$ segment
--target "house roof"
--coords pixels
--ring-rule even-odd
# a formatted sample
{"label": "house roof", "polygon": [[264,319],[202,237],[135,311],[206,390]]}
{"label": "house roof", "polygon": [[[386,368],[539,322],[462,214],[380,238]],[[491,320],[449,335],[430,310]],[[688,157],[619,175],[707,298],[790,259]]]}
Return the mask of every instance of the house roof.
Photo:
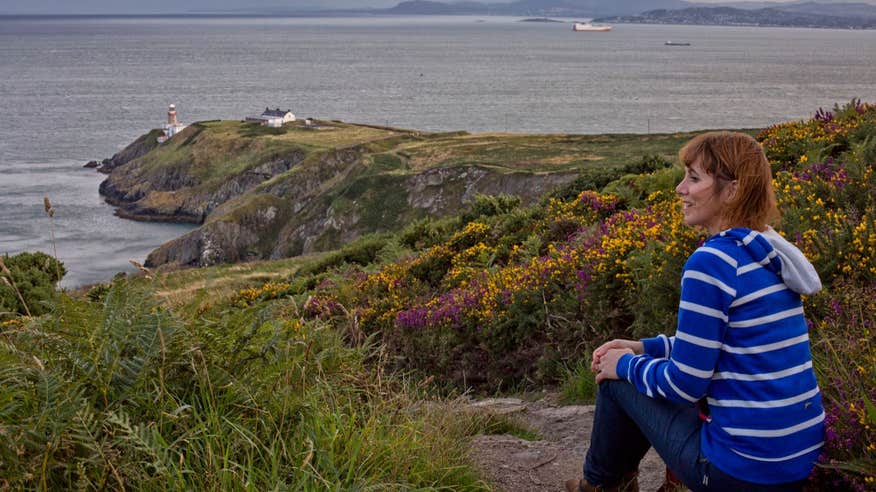
{"label": "house roof", "polygon": [[281,110],[278,108],[273,110],[266,107],[264,113],[263,111],[262,116],[267,116],[282,117],[287,114],[291,113],[291,110]]}

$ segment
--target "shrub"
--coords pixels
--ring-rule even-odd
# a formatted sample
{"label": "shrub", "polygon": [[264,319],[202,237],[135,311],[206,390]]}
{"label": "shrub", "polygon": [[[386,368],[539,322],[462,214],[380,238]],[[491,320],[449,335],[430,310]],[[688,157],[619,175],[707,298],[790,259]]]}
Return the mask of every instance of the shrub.
{"label": "shrub", "polygon": [[494,196],[490,195],[476,194],[474,199],[467,210],[461,214],[460,220],[464,223],[470,222],[483,217],[490,217],[505,214],[520,206],[521,202],[520,198],[516,196],[502,194]]}
{"label": "shrub", "polygon": [[873,340],[876,329],[876,284],[861,285],[844,279],[808,301],[807,306],[809,317],[814,320],[812,328],[814,366],[824,394],[826,414],[826,440],[819,467],[810,480],[811,490],[844,490],[861,491],[872,490],[876,473],[876,362],[876,345]]}
{"label": "shrub", "polygon": [[672,196],[676,186],[683,177],[683,171],[678,167],[666,167],[647,174],[627,174],[610,183],[603,189],[603,193],[616,195],[624,203],[631,207],[643,207],[648,196],[656,192],[664,192]]}
{"label": "shrub", "polygon": [[111,285],[105,283],[96,285],[90,288],[86,294],[86,298],[92,302],[99,303],[103,303],[106,299],[106,297],[109,292]]}
{"label": "shrub", "polygon": [[627,174],[644,174],[673,166],[671,162],[658,155],[644,155],[640,161],[624,165],[620,168],[610,169],[602,167],[590,167],[582,171],[579,177],[567,185],[557,189],[547,195],[547,199],[555,199],[563,201],[571,200],[584,191],[599,191],[613,181]]}
{"label": "shrub", "polygon": [[446,241],[459,225],[461,221],[456,216],[451,218],[435,219],[431,218],[417,219],[404,228],[399,235],[401,244],[415,250],[420,250],[427,249],[440,243]]}
{"label": "shrub", "polygon": [[372,234],[358,238],[351,243],[315,262],[302,267],[299,272],[300,275],[314,275],[319,274],[336,267],[346,264],[365,266],[370,264],[376,260],[388,243],[388,239],[386,235],[376,234]]}
{"label": "shrub", "polygon": [[63,263],[44,253],[40,252],[32,253],[24,252],[11,257],[7,255],[2,258],[3,265],[0,275],[3,279],[0,283],[0,319],[11,316],[28,314],[36,316],[44,314],[50,310],[50,301],[54,299],[56,295],[55,286],[63,277],[66,273]]}

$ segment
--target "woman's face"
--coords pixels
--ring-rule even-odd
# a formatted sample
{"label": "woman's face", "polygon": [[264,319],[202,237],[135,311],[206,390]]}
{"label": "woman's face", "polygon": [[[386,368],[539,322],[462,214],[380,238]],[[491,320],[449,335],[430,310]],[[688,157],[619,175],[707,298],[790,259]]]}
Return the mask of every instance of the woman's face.
{"label": "woman's face", "polygon": [[722,212],[726,198],[729,193],[730,186],[725,186],[720,193],[716,190],[716,179],[702,168],[701,159],[697,160],[685,169],[685,177],[675,189],[682,201],[682,208],[684,219],[684,223],[690,226],[701,226],[707,229],[710,234],[715,234],[721,231],[722,225]]}

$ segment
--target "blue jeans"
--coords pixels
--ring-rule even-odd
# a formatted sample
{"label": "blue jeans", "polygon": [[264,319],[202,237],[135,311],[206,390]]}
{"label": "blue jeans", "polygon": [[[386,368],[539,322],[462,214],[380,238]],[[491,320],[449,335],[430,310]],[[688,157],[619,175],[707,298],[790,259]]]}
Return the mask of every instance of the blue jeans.
{"label": "blue jeans", "polygon": [[804,481],[772,485],[756,484],[731,477],[712,464],[701,454],[700,435],[702,425],[697,408],[661,399],[650,398],[641,393],[631,384],[625,381],[609,380],[602,382],[599,387],[590,446],[584,464],[584,478],[593,485],[613,486],[619,483],[624,474],[637,469],[640,461],[652,445],[670,469],[691,491],[766,492],[782,492],[801,491]]}

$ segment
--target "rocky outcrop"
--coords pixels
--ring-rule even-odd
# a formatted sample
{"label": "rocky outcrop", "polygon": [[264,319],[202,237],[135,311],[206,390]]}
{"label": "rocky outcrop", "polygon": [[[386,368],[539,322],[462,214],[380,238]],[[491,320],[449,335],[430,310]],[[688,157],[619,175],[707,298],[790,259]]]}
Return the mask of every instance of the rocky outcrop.
{"label": "rocky outcrop", "polygon": [[538,174],[524,172],[504,173],[478,167],[464,167],[431,169],[419,174],[403,177],[378,192],[356,183],[369,178],[360,177],[344,181],[345,188],[367,190],[361,195],[345,196],[356,205],[340,211],[325,195],[333,180],[338,180],[358,162],[359,151],[353,149],[327,154],[311,168],[316,174],[310,177],[306,169],[258,188],[258,193],[223,205],[197,230],[167,243],[148,256],[146,264],[151,267],[167,264],[182,266],[202,266],[257,259],[281,258],[337,248],[366,233],[395,230],[418,218],[443,216],[458,213],[478,194],[512,194],[521,197],[523,203],[531,203],[550,190],[573,181],[579,175],[575,172]]}
{"label": "rocky outcrop", "polygon": [[[540,166],[546,172],[532,172],[518,162],[480,161],[480,146],[471,135],[433,134],[335,123],[318,133],[304,128],[265,129],[239,122],[197,122],[164,144],[153,144],[153,137],[146,135],[111,159],[114,168],[99,190],[106,200],[118,207],[117,214],[125,218],[199,223],[201,227],[156,249],[147,257],[146,266],[202,266],[259,259],[278,258],[334,249],[367,233],[399,230],[413,220],[459,214],[478,194],[518,196],[527,205],[551,190],[577,179],[580,171],[572,166],[551,170],[552,163]],[[549,149],[552,136],[537,142]],[[554,160],[555,151],[542,154]],[[494,146],[493,136],[485,141]]]}
{"label": "rocky outcrop", "polygon": [[247,196],[232,200],[218,207],[200,228],[165,244],[147,256],[146,265],[152,267],[165,264],[184,266],[200,266],[273,257],[278,249],[277,244],[281,229],[299,221],[307,214],[301,211],[314,208],[314,203],[331,184],[355,168],[364,152],[364,147],[354,146],[312,156],[280,179],[272,180],[264,183]]}
{"label": "rocky outcrop", "polygon": [[289,217],[288,206],[282,199],[269,195],[260,195],[251,199],[248,205],[220,219],[211,222],[175,240],[166,243],[148,255],[146,262],[147,268],[168,264],[180,266],[206,266],[222,263],[230,263],[258,259],[265,257],[264,251],[269,249],[276,232]]}
{"label": "rocky outcrop", "polygon": [[522,172],[512,173],[491,171],[478,167],[464,168],[436,168],[410,178],[405,187],[408,191],[409,206],[426,210],[431,215],[443,215],[451,206],[458,211],[459,204],[468,203],[478,194],[491,195],[506,194],[519,196],[525,204],[539,198],[547,191],[573,181],[577,176],[578,172],[554,173],[545,173],[541,174]]}
{"label": "rocky outcrop", "polygon": [[306,206],[308,202],[322,190],[327,189],[338,178],[349,173],[355,164],[359,162],[366,151],[365,146],[353,146],[314,155],[298,169],[284,179],[265,184],[258,190],[280,197],[285,197],[291,199],[293,212],[297,213]]}
{"label": "rocky outcrop", "polygon": [[138,220],[202,223],[210,213],[225,202],[245,194],[257,186],[287,171],[304,160],[306,152],[297,150],[266,162],[258,163],[238,174],[218,182],[203,182],[189,171],[192,166],[183,164],[163,167],[157,170],[147,169],[136,161],[113,172],[100,186],[100,192],[107,202],[118,207],[117,216]]}
{"label": "rocky outcrop", "polygon": [[96,161],[92,161],[86,164],[85,167],[96,168],[100,172],[108,174],[113,170],[144,155],[153,149],[158,145],[157,138],[163,132],[160,130],[153,130],[148,133],[141,136],[122,150],[114,155],[110,158],[104,159],[99,163]]}
{"label": "rocky outcrop", "polygon": [[[302,210],[296,219],[289,222],[280,233],[270,257],[277,258],[309,253],[336,248],[364,234],[375,232],[395,230],[414,220],[425,217],[438,217],[458,214],[479,194],[491,195],[508,194],[519,196],[524,204],[532,203],[550,190],[573,181],[579,175],[573,172],[539,174],[522,172],[504,173],[473,166],[464,167],[432,169],[406,178],[395,187],[384,191],[373,199],[359,201],[353,210],[340,213],[332,206],[324,206],[317,202],[308,210]],[[400,209],[388,207],[385,197],[402,197],[407,206]],[[376,220],[363,220],[362,216],[382,209],[390,213]],[[375,228],[375,222],[381,223]]]}

